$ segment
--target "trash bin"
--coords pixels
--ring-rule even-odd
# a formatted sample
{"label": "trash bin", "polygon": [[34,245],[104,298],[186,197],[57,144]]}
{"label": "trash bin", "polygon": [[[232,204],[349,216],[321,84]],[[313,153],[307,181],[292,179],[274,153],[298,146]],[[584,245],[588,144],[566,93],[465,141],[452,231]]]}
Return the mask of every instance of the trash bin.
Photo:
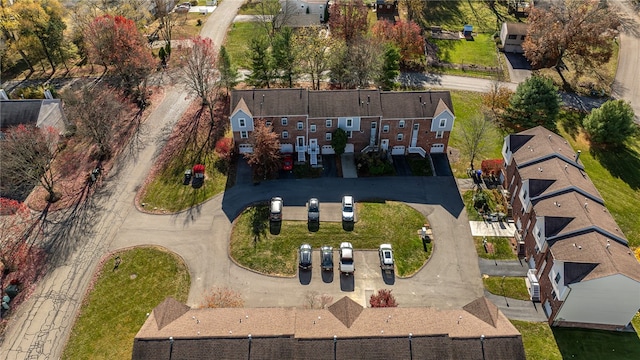
{"label": "trash bin", "polygon": [[12,299],[16,297],[14,296],[17,296],[19,289],[18,291],[18,286],[14,284],[11,284],[5,288],[5,293]]}
{"label": "trash bin", "polygon": [[192,171],[191,169],[187,169],[184,173],[184,176],[183,185],[187,185],[190,184],[192,176]]}

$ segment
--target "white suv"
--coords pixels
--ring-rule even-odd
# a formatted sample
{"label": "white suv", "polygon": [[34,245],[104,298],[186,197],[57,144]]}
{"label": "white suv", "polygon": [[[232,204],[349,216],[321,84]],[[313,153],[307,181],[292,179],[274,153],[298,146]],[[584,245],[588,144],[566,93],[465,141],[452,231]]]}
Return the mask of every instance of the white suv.
{"label": "white suv", "polygon": [[355,221],[354,220],[355,206],[354,201],[352,196],[343,196],[342,201],[342,221],[349,222]]}

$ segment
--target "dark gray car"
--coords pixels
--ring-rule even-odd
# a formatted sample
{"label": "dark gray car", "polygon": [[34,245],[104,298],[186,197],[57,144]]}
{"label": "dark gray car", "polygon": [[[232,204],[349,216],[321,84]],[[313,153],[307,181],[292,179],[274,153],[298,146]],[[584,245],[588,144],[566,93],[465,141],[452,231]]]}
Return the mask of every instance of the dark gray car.
{"label": "dark gray car", "polygon": [[329,246],[322,246],[321,249],[321,262],[322,270],[328,271],[332,271],[333,269],[333,248]]}
{"label": "dark gray car", "polygon": [[319,208],[319,202],[317,198],[311,198],[308,203],[308,221],[311,222],[319,222],[320,211]]}
{"label": "dark gray car", "polygon": [[299,251],[299,267],[302,269],[306,270],[311,268],[312,266],[312,247],[308,244],[304,244],[300,246]]}

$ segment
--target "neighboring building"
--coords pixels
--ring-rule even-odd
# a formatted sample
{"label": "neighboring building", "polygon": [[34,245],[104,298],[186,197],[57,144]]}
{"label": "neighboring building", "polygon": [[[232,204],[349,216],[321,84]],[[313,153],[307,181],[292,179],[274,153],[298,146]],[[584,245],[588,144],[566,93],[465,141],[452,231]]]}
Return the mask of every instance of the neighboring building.
{"label": "neighboring building", "polygon": [[495,305],[482,297],[457,310],[437,310],[433,308],[364,308],[346,296],[327,308],[318,310],[287,308],[237,308],[191,309],[170,297],[154,309],[135,337],[132,356],[133,360],[170,359],[302,359],[306,360],[321,359],[476,359],[509,360],[526,359],[521,335]]}
{"label": "neighboring building", "polygon": [[542,127],[538,127],[505,137],[502,154],[505,162],[504,185],[510,195],[516,229],[516,239],[524,242],[526,259],[529,266],[528,282],[531,296],[539,297],[551,325],[588,327],[610,329],[620,329],[628,325],[640,307],[640,265],[630,249],[626,238],[605,206],[602,197],[587,175],[579,159],[580,151],[576,153],[564,138]]}
{"label": "neighboring building", "polygon": [[501,27],[500,38],[503,48],[503,52],[516,53],[523,53],[524,51],[522,47],[522,44],[526,38],[527,33],[528,29],[528,24],[524,23],[518,23],[504,22]]}
{"label": "neighboring building", "polygon": [[[318,24],[321,22],[325,22],[329,19],[326,18],[328,13],[329,1],[327,0],[280,0],[281,5],[283,8],[287,8],[294,13],[294,14],[290,20],[293,26],[305,24],[310,25]],[[310,24],[306,24],[309,22],[307,19],[314,19]]]}
{"label": "neighboring building", "polygon": [[397,155],[416,153],[425,156],[430,153],[441,153],[446,151],[450,134],[454,121],[453,108],[449,91],[391,92],[368,90],[312,91],[304,89],[256,89],[252,90],[233,90],[231,98],[231,127],[235,141],[241,153],[253,151],[249,139],[255,121],[265,121],[279,136],[282,152],[297,152],[297,161],[304,162],[308,159],[313,166],[317,163],[322,154],[334,154],[331,144],[332,133],[339,127],[348,133],[347,153],[382,149]]}
{"label": "neighboring building", "polygon": [[61,136],[66,133],[68,122],[62,108],[62,102],[58,99],[32,99],[6,100],[2,99],[0,102],[0,131],[4,131],[8,128],[22,124],[30,124],[42,129],[49,127],[56,129]]}
{"label": "neighboring building", "polygon": [[395,23],[399,15],[398,10],[398,0],[376,0],[375,8],[377,20],[387,20],[393,23]]}

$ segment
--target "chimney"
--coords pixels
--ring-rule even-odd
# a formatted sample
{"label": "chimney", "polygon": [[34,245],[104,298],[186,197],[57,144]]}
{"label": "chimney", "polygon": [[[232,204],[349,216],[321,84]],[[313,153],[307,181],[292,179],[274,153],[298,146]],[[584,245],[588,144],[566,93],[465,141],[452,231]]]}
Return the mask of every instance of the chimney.
{"label": "chimney", "polygon": [[581,150],[578,150],[575,157],[575,161],[577,164],[580,157],[581,151]]}

